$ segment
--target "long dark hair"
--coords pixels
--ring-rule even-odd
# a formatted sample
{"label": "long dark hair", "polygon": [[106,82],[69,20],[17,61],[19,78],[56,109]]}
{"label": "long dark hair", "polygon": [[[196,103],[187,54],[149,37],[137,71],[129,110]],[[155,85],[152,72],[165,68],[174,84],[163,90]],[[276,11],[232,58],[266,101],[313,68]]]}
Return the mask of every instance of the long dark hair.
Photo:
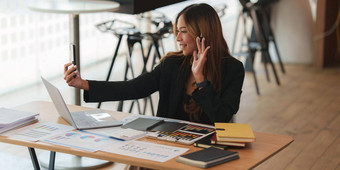
{"label": "long dark hair", "polygon": [[[207,60],[205,64],[203,73],[204,73],[206,79],[210,81],[214,89],[220,94],[221,88],[221,62],[222,58],[231,56],[229,50],[228,46],[223,36],[222,28],[219,17],[215,10],[209,4],[201,3],[197,4],[190,5],[183,9],[177,16],[174,25],[173,24],[174,35],[177,36],[177,26],[179,17],[183,16],[187,28],[189,33],[194,39],[201,34],[205,39],[205,43],[206,47],[211,46],[207,54]],[[176,52],[171,52],[162,58],[164,59],[170,57],[184,57],[184,59],[180,69],[187,72],[186,81],[188,78],[188,76],[191,70],[190,68],[193,58],[192,56],[184,56],[181,50]],[[184,105],[184,110],[192,116],[197,120],[201,111],[200,107],[192,100]]]}

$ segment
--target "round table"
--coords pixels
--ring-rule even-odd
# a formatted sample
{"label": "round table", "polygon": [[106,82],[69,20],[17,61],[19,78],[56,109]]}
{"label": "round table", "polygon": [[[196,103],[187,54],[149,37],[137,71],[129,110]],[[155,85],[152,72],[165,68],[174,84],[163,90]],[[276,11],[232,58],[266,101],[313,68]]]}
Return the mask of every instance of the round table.
{"label": "round table", "polygon": [[[69,14],[70,16],[70,43],[75,44],[76,56],[76,60],[78,71],[80,72],[81,65],[80,62],[80,57],[79,26],[79,13],[90,13],[101,12],[114,11],[119,9],[119,3],[111,1],[89,0],[32,0],[28,8],[35,11],[42,12],[52,13]],[[75,89],[75,105],[81,105],[80,93],[80,89]]]}
{"label": "round table", "polygon": [[[90,13],[101,12],[114,11],[119,9],[119,3],[111,1],[104,1],[92,0],[94,1],[86,0],[32,0],[28,8],[34,11],[52,13],[69,14],[70,18],[70,43],[75,44],[76,56],[76,60],[78,71],[80,72],[80,57],[79,26],[79,13]],[[107,161],[71,155],[60,153],[59,152],[55,158],[55,169],[89,169],[97,168],[111,163]],[[49,152],[44,152],[39,156],[40,162],[42,166],[48,168],[49,164]],[[75,89],[75,105],[81,105],[80,94],[80,89]]]}

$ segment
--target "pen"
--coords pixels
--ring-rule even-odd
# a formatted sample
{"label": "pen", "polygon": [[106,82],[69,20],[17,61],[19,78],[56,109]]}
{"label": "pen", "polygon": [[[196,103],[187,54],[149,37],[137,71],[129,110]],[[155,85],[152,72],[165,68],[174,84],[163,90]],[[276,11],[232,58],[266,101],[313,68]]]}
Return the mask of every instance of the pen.
{"label": "pen", "polygon": [[[124,139],[118,138],[111,136],[107,136],[107,137],[112,139],[122,141],[126,141]],[[101,135],[104,136],[106,135]]]}
{"label": "pen", "polygon": [[112,139],[122,141],[126,141],[124,139],[118,138],[111,136],[100,134],[92,132],[91,132],[84,130],[79,130],[79,131],[91,134],[100,136]]}

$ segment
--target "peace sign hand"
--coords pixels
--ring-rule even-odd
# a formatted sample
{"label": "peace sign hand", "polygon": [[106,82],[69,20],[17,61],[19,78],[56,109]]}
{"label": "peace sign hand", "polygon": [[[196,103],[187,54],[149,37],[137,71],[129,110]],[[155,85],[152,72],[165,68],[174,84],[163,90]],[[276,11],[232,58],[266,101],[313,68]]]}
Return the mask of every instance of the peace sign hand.
{"label": "peace sign hand", "polygon": [[206,47],[205,46],[205,38],[202,39],[202,43],[200,42],[200,38],[198,37],[196,38],[196,42],[198,49],[198,54],[197,51],[194,51],[193,53],[193,57],[194,57],[192,65],[192,72],[196,82],[199,83],[199,82],[203,82],[205,77],[204,76],[203,71],[205,63],[207,59],[206,56],[207,52],[210,48],[210,46]]}

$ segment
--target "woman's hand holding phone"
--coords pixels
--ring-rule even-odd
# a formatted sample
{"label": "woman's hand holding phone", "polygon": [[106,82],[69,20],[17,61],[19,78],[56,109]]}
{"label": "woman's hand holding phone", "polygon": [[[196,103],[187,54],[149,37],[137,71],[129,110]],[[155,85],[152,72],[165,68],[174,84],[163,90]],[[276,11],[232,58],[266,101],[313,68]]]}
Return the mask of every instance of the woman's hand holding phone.
{"label": "woman's hand holding phone", "polygon": [[77,88],[83,89],[85,90],[89,90],[89,88],[88,81],[82,79],[79,72],[77,71],[77,67],[71,62],[64,65],[64,79],[65,79],[67,84],[70,86]]}

